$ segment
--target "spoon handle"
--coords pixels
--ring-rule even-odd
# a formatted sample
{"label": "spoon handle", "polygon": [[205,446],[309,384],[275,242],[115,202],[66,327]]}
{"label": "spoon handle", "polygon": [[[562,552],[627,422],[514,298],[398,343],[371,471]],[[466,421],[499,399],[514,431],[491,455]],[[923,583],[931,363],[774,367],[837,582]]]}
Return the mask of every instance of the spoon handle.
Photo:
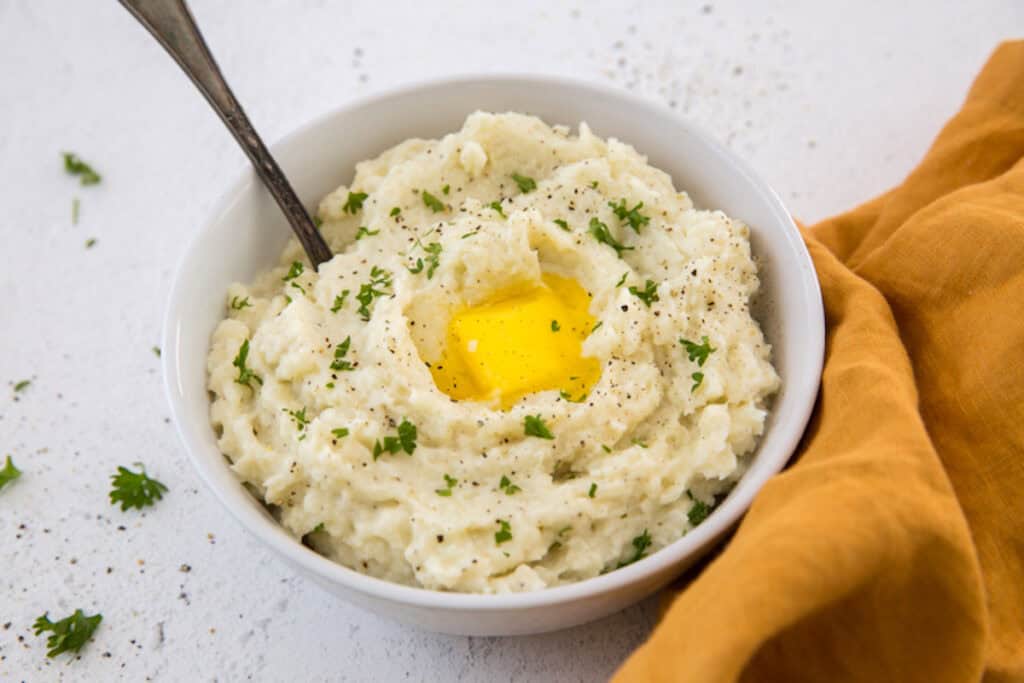
{"label": "spoon handle", "polygon": [[228,128],[252,163],[257,173],[282,210],[315,268],[332,258],[332,253],[282,171],[258,135],[223,77],[184,0],[120,0],[122,4],[161,44],[200,90]]}

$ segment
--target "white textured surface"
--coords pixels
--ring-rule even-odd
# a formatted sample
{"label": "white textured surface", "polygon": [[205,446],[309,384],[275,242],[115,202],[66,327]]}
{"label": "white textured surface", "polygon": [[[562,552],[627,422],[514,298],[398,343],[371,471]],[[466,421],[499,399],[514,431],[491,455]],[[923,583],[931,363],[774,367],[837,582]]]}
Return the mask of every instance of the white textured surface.
{"label": "white textured surface", "polygon": [[[216,198],[244,165],[244,158],[200,97],[151,39],[115,3],[0,0],[0,249],[0,455],[11,453],[25,475],[0,493],[0,680],[600,680],[645,637],[656,616],[654,599],[604,621],[556,634],[514,639],[460,638],[417,632],[350,607],[297,578],[247,536],[199,484],[170,426],[152,346],[157,342],[167,288],[181,250]],[[980,3],[784,2],[632,3],[435,3],[195,2],[194,10],[220,63],[260,131],[271,141],[325,110],[392,85],[459,72],[544,72],[619,85],[672,105],[745,156],[779,191],[798,217],[812,221],[850,206],[900,181],[959,103],[994,44],[1024,31],[1024,6],[1014,0]],[[77,660],[49,660],[30,623],[44,610],[61,617],[78,607],[105,615],[97,636]],[[110,472],[139,460],[172,489],[163,502],[145,514],[121,513],[106,502]],[[103,184],[83,189],[62,173],[58,152],[76,151],[103,173]],[[82,201],[79,225],[69,223],[73,196]],[[15,399],[12,384],[28,377],[32,385]]]}

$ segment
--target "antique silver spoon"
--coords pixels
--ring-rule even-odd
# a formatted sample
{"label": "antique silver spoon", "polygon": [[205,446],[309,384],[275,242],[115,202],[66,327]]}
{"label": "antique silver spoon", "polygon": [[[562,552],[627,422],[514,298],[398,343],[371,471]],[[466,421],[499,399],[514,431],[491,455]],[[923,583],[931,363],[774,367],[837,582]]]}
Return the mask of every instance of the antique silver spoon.
{"label": "antique silver spoon", "polygon": [[184,0],[120,0],[122,5],[156,38],[200,90],[228,128],[250,160],[263,183],[273,196],[300,241],[314,268],[332,258],[332,253],[300,201],[291,185],[253,127],[222,75]]}

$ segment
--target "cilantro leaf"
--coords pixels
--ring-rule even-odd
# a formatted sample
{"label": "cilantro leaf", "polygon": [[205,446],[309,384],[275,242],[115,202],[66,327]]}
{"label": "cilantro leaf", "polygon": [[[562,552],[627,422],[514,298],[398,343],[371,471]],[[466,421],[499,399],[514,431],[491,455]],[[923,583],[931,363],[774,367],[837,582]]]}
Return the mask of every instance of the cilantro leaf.
{"label": "cilantro leaf", "polygon": [[695,343],[686,339],[680,338],[679,342],[685,349],[688,355],[690,361],[696,361],[699,367],[703,366],[707,360],[708,356],[717,349],[711,346],[709,342],[708,337],[704,335],[700,344]]}
{"label": "cilantro leaf", "polygon": [[633,250],[634,247],[624,245],[617,241],[611,234],[606,224],[602,222],[596,217],[591,217],[589,225],[589,230],[593,237],[599,242],[605,244],[614,249],[621,259],[623,251]]}
{"label": "cilantro leaf", "polygon": [[502,520],[496,520],[500,528],[495,534],[495,538],[496,546],[513,539],[509,522]]}
{"label": "cilantro leaf", "polygon": [[5,461],[4,467],[0,471],[0,489],[12,482],[21,476],[21,471],[16,468],[10,455],[7,455]]}
{"label": "cilantro leaf", "polygon": [[525,194],[530,192],[536,189],[537,185],[534,179],[526,176],[520,175],[519,173],[514,172],[511,176],[521,192]]}
{"label": "cilantro leaf", "polygon": [[425,190],[423,190],[421,194],[423,202],[426,207],[431,209],[432,212],[437,213],[445,210],[445,205],[435,196]]}
{"label": "cilantro leaf", "polygon": [[166,486],[158,481],[149,477],[141,463],[135,463],[139,468],[140,472],[134,472],[122,466],[117,467],[117,473],[111,476],[112,488],[109,494],[111,504],[116,506],[120,502],[122,512],[132,508],[142,509],[144,507],[153,505],[156,501],[162,499],[164,493],[168,490]]}
{"label": "cilantro leaf", "polygon": [[649,308],[653,302],[659,301],[660,299],[657,293],[657,285],[653,280],[647,279],[645,284],[645,288],[641,290],[635,286],[630,286],[628,289],[629,292],[638,298]]}
{"label": "cilantro leaf", "polygon": [[353,215],[359,212],[362,208],[364,202],[368,196],[368,193],[350,191],[347,196],[346,202],[343,206],[343,211]]}
{"label": "cilantro leaf", "polygon": [[47,637],[48,657],[52,658],[64,652],[78,653],[91,637],[102,620],[102,614],[97,614],[87,617],[81,609],[77,609],[73,614],[56,622],[51,621],[48,617],[48,612],[37,618],[33,625],[35,635],[39,635],[48,631],[53,634]]}
{"label": "cilantro leaf", "polygon": [[639,211],[643,206],[643,202],[640,202],[631,209],[626,209],[626,199],[622,198],[618,204],[609,201],[608,204],[613,210],[616,216],[621,220],[627,222],[638,235],[641,227],[647,225],[651,217],[640,214]]}
{"label": "cilantro leaf", "polygon": [[524,431],[525,435],[546,439],[554,439],[553,435],[542,419],[540,415],[529,415],[524,418]]}
{"label": "cilantro leaf", "polygon": [[70,175],[79,176],[81,186],[98,184],[101,180],[101,176],[87,163],[83,161],[74,153],[62,153],[65,171]]}

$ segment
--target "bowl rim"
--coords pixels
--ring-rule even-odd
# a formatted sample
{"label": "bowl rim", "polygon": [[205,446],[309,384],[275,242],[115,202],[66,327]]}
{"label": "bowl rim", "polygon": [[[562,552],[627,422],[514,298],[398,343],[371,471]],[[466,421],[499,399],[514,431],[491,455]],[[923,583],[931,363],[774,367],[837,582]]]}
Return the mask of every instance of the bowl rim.
{"label": "bowl rim", "polygon": [[680,566],[686,557],[706,546],[739,522],[767,480],[785,466],[799,444],[813,409],[820,384],[825,348],[825,321],[820,286],[809,253],[792,218],[778,194],[739,157],[698,126],[662,104],[625,91],[594,82],[561,76],[513,73],[494,74],[464,74],[404,83],[349,101],[311,119],[269,145],[273,153],[346,112],[378,105],[389,99],[433,90],[487,84],[509,85],[539,83],[618,100],[633,109],[644,110],[653,115],[668,116],[722,157],[747,183],[765,196],[773,211],[788,229],[786,239],[802,261],[802,283],[812,297],[811,326],[806,332],[808,374],[801,386],[788,384],[787,391],[796,392],[803,401],[775,458],[753,481],[744,476],[703,523],[675,541],[627,567],[568,584],[526,592],[491,594],[447,592],[400,584],[366,575],[322,556],[287,534],[278,533],[282,528],[254,508],[234,505],[211,471],[212,463],[200,454],[206,448],[198,436],[199,426],[188,422],[183,391],[177,387],[179,376],[177,319],[182,308],[184,270],[202,248],[203,239],[239,195],[259,180],[248,164],[214,203],[201,227],[193,233],[176,266],[167,301],[162,334],[164,387],[177,431],[193,466],[223,505],[244,528],[289,561],[313,575],[379,600],[427,609],[436,608],[469,612],[517,610],[571,603],[610,593]]}

